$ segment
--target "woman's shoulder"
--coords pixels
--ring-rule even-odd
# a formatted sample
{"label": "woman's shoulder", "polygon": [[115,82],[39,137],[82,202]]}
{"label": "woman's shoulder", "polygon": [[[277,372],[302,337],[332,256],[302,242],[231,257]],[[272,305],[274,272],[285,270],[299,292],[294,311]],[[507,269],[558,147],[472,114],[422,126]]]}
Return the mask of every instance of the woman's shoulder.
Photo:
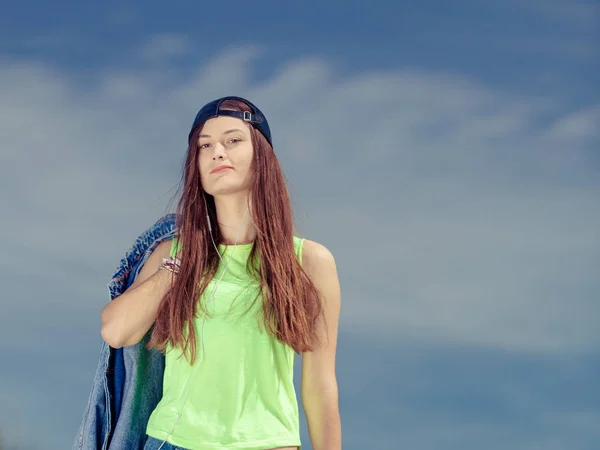
{"label": "woman's shoulder", "polygon": [[335,259],[331,251],[324,245],[318,242],[304,238],[302,254],[303,266],[308,269],[312,269],[318,271],[335,267]]}

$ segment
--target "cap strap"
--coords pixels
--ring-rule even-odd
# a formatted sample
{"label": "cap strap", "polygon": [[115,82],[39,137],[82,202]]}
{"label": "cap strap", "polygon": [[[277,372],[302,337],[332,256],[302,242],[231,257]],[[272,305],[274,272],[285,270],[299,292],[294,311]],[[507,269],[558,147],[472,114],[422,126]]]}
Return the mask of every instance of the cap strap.
{"label": "cap strap", "polygon": [[248,122],[255,123],[261,123],[264,119],[260,115],[254,114],[248,111],[241,112],[237,111],[229,110],[221,110],[217,111],[217,116],[228,116],[237,118]]}

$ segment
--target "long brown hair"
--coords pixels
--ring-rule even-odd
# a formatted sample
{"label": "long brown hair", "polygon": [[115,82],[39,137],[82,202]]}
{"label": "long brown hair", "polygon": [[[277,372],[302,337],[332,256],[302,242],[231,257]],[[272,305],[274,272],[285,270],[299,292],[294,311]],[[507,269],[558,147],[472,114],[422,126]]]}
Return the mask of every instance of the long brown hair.
{"label": "long brown hair", "polygon": [[[309,351],[317,344],[316,322],[322,310],[319,294],[297,259],[293,242],[293,218],[289,195],[281,168],[272,147],[260,132],[250,125],[250,130],[254,153],[251,165],[252,179],[250,212],[256,229],[256,238],[249,257],[247,269],[259,281],[264,313],[263,319],[267,330],[298,353]],[[207,214],[213,224],[217,224],[217,219],[214,198],[202,189],[198,160],[199,156],[197,144],[203,123],[191,133],[181,184],[183,191],[177,207],[176,225],[178,238],[182,245],[180,270],[171,289],[165,296],[159,307],[157,318],[148,347],[164,352],[169,344],[173,347],[180,347],[193,365],[197,354],[196,333],[193,319],[197,316],[198,306],[203,312],[205,307],[199,300],[217,271],[220,258],[213,246],[207,220]],[[250,111],[249,107],[240,101],[228,100],[221,105],[223,109]],[[221,230],[216,226],[212,234],[217,244],[222,242]]]}

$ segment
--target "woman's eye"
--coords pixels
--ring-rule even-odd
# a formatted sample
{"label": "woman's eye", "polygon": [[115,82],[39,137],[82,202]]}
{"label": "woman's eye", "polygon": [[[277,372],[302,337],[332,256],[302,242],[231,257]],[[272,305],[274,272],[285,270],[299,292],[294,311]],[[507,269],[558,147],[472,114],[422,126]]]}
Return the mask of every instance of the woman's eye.
{"label": "woman's eye", "polygon": [[198,147],[200,149],[207,148],[207,146],[211,145],[209,144],[205,143],[207,144],[203,144]]}
{"label": "woman's eye", "polygon": [[232,143],[236,143],[241,141],[241,139],[235,138],[232,139],[228,142]]}

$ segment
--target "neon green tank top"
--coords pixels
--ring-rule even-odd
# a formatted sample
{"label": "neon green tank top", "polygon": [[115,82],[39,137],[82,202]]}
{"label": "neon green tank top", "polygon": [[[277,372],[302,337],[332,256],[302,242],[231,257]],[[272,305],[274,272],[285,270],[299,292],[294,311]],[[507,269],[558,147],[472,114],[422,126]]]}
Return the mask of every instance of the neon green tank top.
{"label": "neon green tank top", "polygon": [[[286,446],[301,446],[300,439],[298,405],[293,380],[294,350],[274,337],[262,325],[262,296],[257,297],[259,285],[247,272],[246,265],[253,244],[243,244],[235,246],[219,245],[223,259],[214,278],[203,294],[202,303],[206,305],[230,257],[229,265],[209,306],[204,325],[204,347],[199,343],[204,314],[201,310],[194,321],[198,340],[196,361],[192,367],[179,348],[167,348],[163,384],[163,397],[151,415],[146,430],[148,435],[180,447],[196,450],[222,450],[227,449],[260,450]],[[302,246],[304,239],[293,237],[297,258],[302,262]],[[174,238],[171,250],[172,257],[180,250],[180,244]],[[182,404],[191,374],[194,378],[189,385],[182,414]]]}

